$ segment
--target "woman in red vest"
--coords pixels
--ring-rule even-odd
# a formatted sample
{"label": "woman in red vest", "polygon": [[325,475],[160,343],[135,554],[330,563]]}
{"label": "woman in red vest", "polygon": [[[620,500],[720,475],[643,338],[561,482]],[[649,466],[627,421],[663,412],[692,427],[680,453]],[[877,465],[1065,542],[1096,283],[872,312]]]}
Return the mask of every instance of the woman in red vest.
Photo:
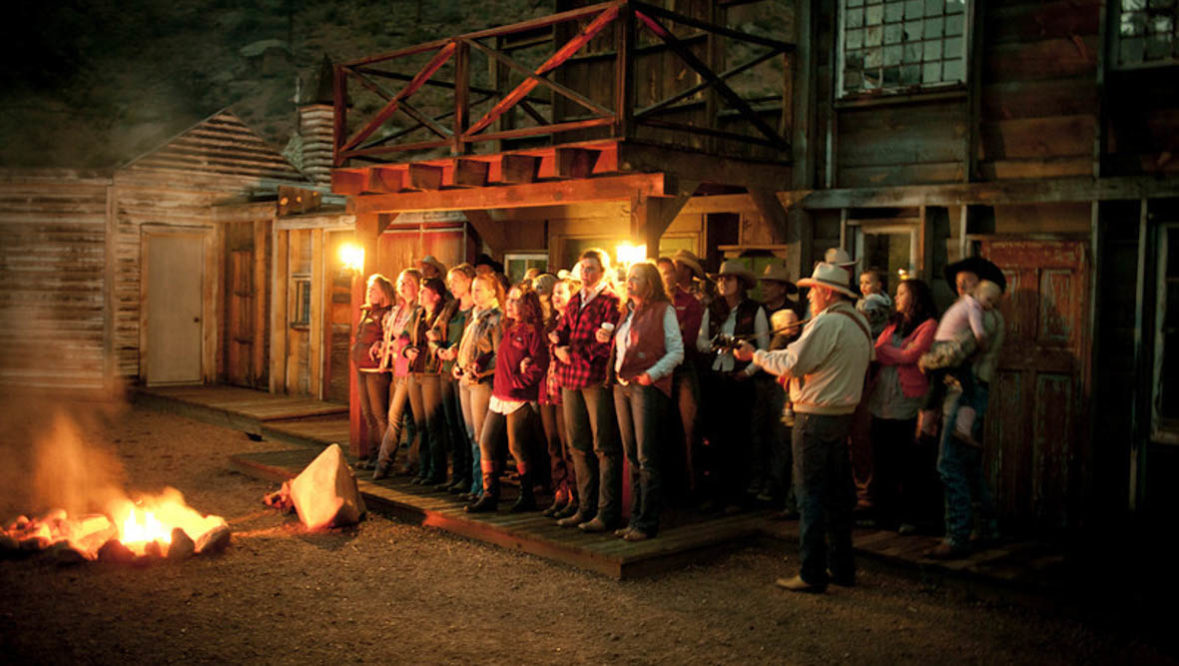
{"label": "woman in red vest", "polygon": [[361,308],[361,316],[356,328],[357,333],[351,351],[351,359],[358,369],[358,399],[367,428],[367,440],[366,453],[358,462],[358,469],[371,469],[376,461],[381,440],[386,430],[391,376],[388,370],[380,367],[379,359],[383,330],[382,320],[396,300],[395,288],[387,278],[376,272],[368,278],[365,304]]}
{"label": "woman in red vest", "polygon": [[540,429],[533,406],[548,368],[549,358],[543,328],[543,317],[539,300],[535,292],[522,286],[515,286],[509,291],[506,301],[502,332],[495,351],[495,368],[492,393],[480,437],[481,464],[483,492],[479,499],[466,507],[468,513],[494,512],[498,506],[504,443],[515,460],[520,486],[520,496],[511,509],[512,513],[536,510],[529,456],[529,438]]}
{"label": "woman in red vest", "polygon": [[660,448],[661,431],[666,425],[671,406],[672,373],[684,356],[683,340],[674,308],[670,302],[658,269],[652,261],[631,265],[626,282],[627,303],[622,307],[622,318],[615,335],[613,398],[622,442],[629,465],[631,506],[629,526],[616,531],[615,535],[629,541],[641,541],[655,536],[658,530],[662,498],[661,453]]}

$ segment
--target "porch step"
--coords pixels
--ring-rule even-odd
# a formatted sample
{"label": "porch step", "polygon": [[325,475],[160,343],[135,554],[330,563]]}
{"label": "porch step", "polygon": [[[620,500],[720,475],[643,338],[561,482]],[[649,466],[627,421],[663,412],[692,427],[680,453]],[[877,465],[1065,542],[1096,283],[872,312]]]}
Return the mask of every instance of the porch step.
{"label": "porch step", "polygon": [[[310,398],[276,395],[261,391],[231,386],[198,386],[136,387],[133,398],[136,403],[197,420],[238,430],[255,437],[265,437],[269,431],[272,438],[300,444],[321,445],[321,441],[306,439],[307,432],[320,433],[319,424],[309,427],[306,432],[299,428],[292,428],[293,421],[319,417],[338,416],[344,423],[344,437],[330,440],[347,442],[348,405],[321,401]],[[332,432],[338,436],[339,430],[337,426]]]}

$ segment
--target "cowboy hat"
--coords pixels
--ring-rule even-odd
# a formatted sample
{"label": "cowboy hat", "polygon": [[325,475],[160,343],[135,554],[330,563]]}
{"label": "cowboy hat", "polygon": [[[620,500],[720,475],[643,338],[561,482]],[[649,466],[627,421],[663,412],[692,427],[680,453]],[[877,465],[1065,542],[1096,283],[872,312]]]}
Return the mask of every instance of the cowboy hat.
{"label": "cowboy hat", "polygon": [[445,275],[448,269],[445,265],[432,255],[427,255],[418,260],[418,264],[422,266],[428,265],[434,267],[440,274]]}
{"label": "cowboy hat", "polygon": [[1007,284],[1005,275],[997,265],[987,259],[977,256],[971,256],[948,265],[944,268],[944,275],[951,288],[955,286],[957,274],[964,271],[976,274],[980,280],[988,280],[995,283],[1005,292]]}
{"label": "cowboy hat", "polygon": [[688,267],[695,275],[699,279],[706,279],[706,274],[699,259],[692,252],[682,249],[675,252],[671,258],[674,263],[678,263]]}
{"label": "cowboy hat", "polygon": [[853,298],[858,298],[857,294],[849,288],[850,275],[846,268],[838,265],[820,261],[815,267],[811,277],[800,279],[797,284],[800,287],[824,287],[838,292]]}
{"label": "cowboy hat", "polygon": [[766,265],[759,280],[783,283],[787,292],[792,294],[798,291],[797,287],[790,279],[786,266],[781,263],[773,263]]}
{"label": "cowboy hat", "polygon": [[736,276],[744,282],[748,288],[752,288],[757,282],[757,278],[753,272],[743,265],[735,261],[726,261],[721,264],[720,269],[716,275],[719,277],[730,275]]}
{"label": "cowboy hat", "polygon": [[859,263],[860,259],[851,259],[846,249],[833,247],[826,250],[823,262],[846,268]]}

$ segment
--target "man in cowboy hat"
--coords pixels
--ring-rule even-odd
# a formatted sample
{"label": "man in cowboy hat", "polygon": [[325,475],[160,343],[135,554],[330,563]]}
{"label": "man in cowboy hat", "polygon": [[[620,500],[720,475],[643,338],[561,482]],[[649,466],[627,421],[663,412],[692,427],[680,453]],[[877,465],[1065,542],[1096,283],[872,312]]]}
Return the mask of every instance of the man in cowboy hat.
{"label": "man in cowboy hat", "polygon": [[445,281],[447,271],[447,267],[435,257],[432,255],[427,255],[418,260],[419,266],[423,279],[437,278]]}
{"label": "man in cowboy hat", "polygon": [[[1005,322],[998,308],[990,308],[983,311],[983,328],[988,342],[985,350],[974,358],[972,369],[974,377],[973,405],[961,405],[963,393],[959,386],[948,391],[941,406],[943,423],[940,435],[937,468],[945,491],[945,538],[939,545],[924,555],[933,559],[955,559],[969,555],[971,525],[977,523],[984,539],[994,537],[994,505],[982,461],[984,449],[971,443],[982,441],[983,419],[989,399],[989,390],[1005,335]],[[972,256],[949,265],[945,269],[945,277],[956,289],[961,299],[975,292],[981,281],[993,283],[1000,292],[1005,291],[1006,281],[1004,274],[994,263],[981,257]],[[971,438],[954,437],[961,407],[973,408],[975,415]]]}
{"label": "man in cowboy hat", "polygon": [[856,501],[847,444],[853,414],[861,398],[865,376],[874,346],[865,319],[852,305],[857,295],[850,288],[850,273],[843,267],[820,261],[810,278],[799,280],[799,287],[810,287],[807,296],[814,314],[800,338],[781,351],[761,351],[742,343],[736,351],[737,359],[747,359],[774,374],[787,377],[795,416],[792,445],[795,492],[799,504],[801,569],[797,577],[777,579],[776,584],[790,591],[823,592],[830,581],[842,585],[854,585],[855,571],[851,545],[852,511]]}
{"label": "man in cowboy hat", "polygon": [[676,271],[676,284],[682,290],[700,299],[703,294],[695,280],[703,282],[708,279],[701,262],[691,251],[681,249],[675,252],[671,258]]}
{"label": "man in cowboy hat", "polygon": [[746,295],[758,280],[754,273],[738,261],[730,260],[723,263],[716,277],[718,297],[705,309],[696,343],[698,352],[710,355],[709,371],[702,374],[705,402],[709,408],[705,414],[705,435],[708,439],[707,455],[710,459],[701,466],[708,468],[708,486],[704,502],[706,509],[718,505],[728,512],[737,512],[743,502],[750,460],[750,442],[754,385],[750,380],[758,370],[746,360],[737,360],[728,346],[713,350],[713,343],[722,337],[753,339],[758,349],[767,349],[769,341],[769,323],[764,308]]}

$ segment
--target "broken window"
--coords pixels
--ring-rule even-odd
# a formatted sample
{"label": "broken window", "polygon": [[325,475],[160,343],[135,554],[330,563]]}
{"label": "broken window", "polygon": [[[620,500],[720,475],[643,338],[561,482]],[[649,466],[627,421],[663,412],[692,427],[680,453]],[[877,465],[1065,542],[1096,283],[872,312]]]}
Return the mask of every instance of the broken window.
{"label": "broken window", "polygon": [[839,25],[839,98],[869,93],[901,93],[962,84],[966,81],[967,27],[967,0],[840,0]]}
{"label": "broken window", "polygon": [[1179,0],[1120,0],[1115,6],[1118,11],[1117,49],[1118,67],[1129,68],[1179,62],[1179,38],[1176,31],[1179,26]]}

